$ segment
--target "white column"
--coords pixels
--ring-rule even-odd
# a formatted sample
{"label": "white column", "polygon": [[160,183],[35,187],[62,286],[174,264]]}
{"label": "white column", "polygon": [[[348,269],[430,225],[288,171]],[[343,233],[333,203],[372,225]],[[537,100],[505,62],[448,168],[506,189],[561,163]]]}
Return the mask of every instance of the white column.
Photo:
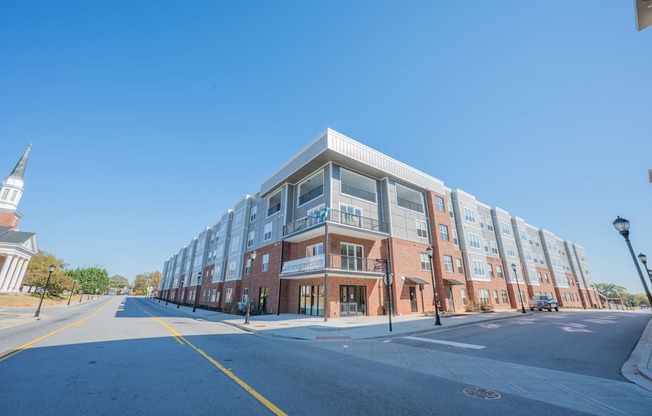
{"label": "white column", "polygon": [[15,277],[11,284],[10,282],[9,288],[9,292],[18,292],[24,276],[28,262],[28,260],[22,257],[19,266],[16,268]]}
{"label": "white column", "polygon": [[2,288],[7,272],[11,258],[10,256],[6,256],[1,269],[0,270],[0,289]]}
{"label": "white column", "polygon": [[9,284],[17,258],[13,256],[9,255],[6,259],[2,269],[2,273],[0,273],[0,281],[3,283],[0,287],[0,292],[6,292]]}

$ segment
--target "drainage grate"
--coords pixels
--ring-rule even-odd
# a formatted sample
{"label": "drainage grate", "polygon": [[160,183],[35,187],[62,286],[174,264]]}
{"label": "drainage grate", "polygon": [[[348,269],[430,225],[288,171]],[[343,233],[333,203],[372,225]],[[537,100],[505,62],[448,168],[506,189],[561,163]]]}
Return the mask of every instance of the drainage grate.
{"label": "drainage grate", "polygon": [[501,399],[502,395],[498,392],[486,389],[480,388],[469,387],[462,390],[462,391],[469,396],[481,399],[490,400],[494,400]]}

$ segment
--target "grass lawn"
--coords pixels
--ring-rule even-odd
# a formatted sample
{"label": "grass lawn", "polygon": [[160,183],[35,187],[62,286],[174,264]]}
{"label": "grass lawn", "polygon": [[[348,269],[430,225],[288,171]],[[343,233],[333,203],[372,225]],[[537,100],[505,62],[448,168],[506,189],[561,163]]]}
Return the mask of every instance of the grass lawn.
{"label": "grass lawn", "polygon": [[[40,300],[40,296],[37,297],[30,294],[12,294],[8,295],[0,295],[0,307],[37,307]],[[43,307],[48,306],[53,306],[65,303],[67,303],[68,298],[51,298],[51,299],[46,296],[43,301]]]}

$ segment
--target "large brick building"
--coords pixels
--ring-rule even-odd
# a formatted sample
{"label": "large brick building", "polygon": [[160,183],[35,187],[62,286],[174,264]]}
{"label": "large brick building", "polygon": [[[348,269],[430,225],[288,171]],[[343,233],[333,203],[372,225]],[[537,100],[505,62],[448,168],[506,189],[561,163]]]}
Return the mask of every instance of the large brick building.
{"label": "large brick building", "polygon": [[9,175],[4,180],[0,188],[0,293],[11,293],[19,291],[30,259],[38,251],[35,233],[17,231],[17,227],[22,216],[18,210],[18,205],[23,195],[24,181],[24,175],[31,147],[30,145]]}
{"label": "large brick building", "polygon": [[[263,182],[256,194],[246,195],[220,218],[165,262],[159,294],[161,298],[183,303],[195,303],[208,307],[231,311],[241,309],[250,293],[253,309],[263,313],[293,313],[329,317],[384,314],[387,310],[386,270],[391,281],[389,293],[396,314],[418,314],[434,310],[435,286],[437,305],[444,311],[464,311],[474,307],[515,308],[535,294],[555,294],[562,306],[572,307],[591,306],[595,297],[593,281],[582,248],[529,225],[502,209],[483,204],[466,192],[445,187],[443,182],[332,130],[328,129]],[[427,252],[432,247],[432,260]]]}

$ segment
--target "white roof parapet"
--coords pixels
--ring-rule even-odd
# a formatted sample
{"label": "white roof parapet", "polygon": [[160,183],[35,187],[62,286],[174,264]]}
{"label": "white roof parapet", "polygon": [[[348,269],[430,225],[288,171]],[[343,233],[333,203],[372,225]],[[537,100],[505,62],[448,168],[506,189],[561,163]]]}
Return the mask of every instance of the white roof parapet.
{"label": "white roof parapet", "polygon": [[[496,206],[493,207],[493,208],[495,211],[505,215],[511,217],[509,212],[503,209]],[[517,218],[519,217],[514,217]]]}
{"label": "white roof parapet", "polygon": [[452,191],[455,193],[461,194],[467,197],[471,198],[477,202],[477,201],[474,195],[462,190],[458,188],[457,188]]}
{"label": "white roof parapet", "polygon": [[361,170],[367,169],[375,172],[378,178],[389,177],[417,186],[423,189],[436,191],[444,195],[444,186],[442,181],[424,173],[392,158],[329,128],[321,135],[311,142],[288,162],[279,169],[262,184],[260,191],[261,196],[269,192],[288,180],[292,175],[303,167],[314,161],[326,152],[332,152],[331,156],[325,157],[316,164],[320,165],[331,160],[340,163],[353,162],[353,165]]}

